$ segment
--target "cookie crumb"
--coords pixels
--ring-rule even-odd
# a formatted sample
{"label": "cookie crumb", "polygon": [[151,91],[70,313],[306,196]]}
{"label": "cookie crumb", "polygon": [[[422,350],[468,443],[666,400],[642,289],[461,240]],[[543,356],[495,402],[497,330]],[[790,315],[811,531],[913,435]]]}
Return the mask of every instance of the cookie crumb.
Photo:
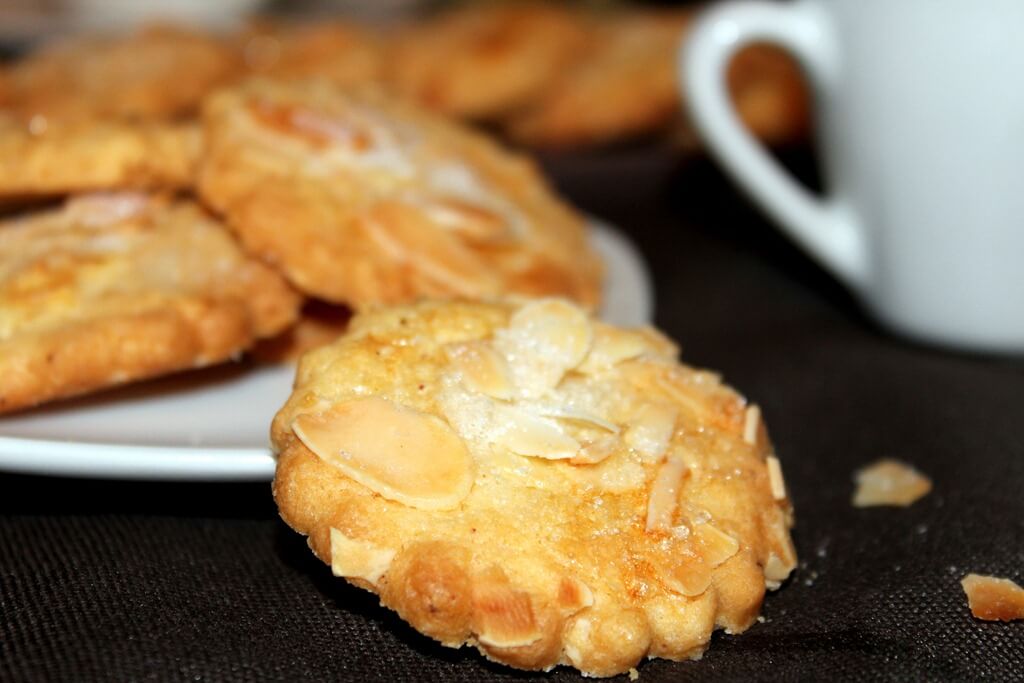
{"label": "cookie crumb", "polygon": [[640,676],[638,671],[635,667],[629,669],[628,672],[629,680],[634,681],[638,680]]}
{"label": "cookie crumb", "polygon": [[907,507],[930,492],[932,483],[930,479],[908,464],[892,459],[882,459],[856,472],[855,479],[857,486],[852,502],[855,507],[888,506]]}
{"label": "cookie crumb", "polygon": [[970,573],[961,580],[961,584],[967,596],[969,606],[973,616],[979,619],[989,621],[1010,621],[1024,619],[1024,588],[1009,579]]}

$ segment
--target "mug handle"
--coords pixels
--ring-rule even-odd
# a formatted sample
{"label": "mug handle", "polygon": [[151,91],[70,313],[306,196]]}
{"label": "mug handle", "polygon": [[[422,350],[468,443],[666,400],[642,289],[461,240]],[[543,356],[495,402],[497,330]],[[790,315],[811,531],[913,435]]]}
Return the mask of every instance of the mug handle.
{"label": "mug handle", "polygon": [[770,42],[787,49],[798,59],[816,91],[827,91],[835,81],[837,60],[827,21],[818,7],[805,3],[778,4],[759,1],[737,1],[715,6],[702,15],[688,35],[679,53],[679,75],[695,126],[725,169],[781,227],[792,238],[842,281],[855,290],[861,289],[868,277],[866,237],[849,208],[833,198],[818,199],[801,186],[775,162],[744,127],[732,107],[726,88],[725,77],[730,58],[744,45],[754,42]]}

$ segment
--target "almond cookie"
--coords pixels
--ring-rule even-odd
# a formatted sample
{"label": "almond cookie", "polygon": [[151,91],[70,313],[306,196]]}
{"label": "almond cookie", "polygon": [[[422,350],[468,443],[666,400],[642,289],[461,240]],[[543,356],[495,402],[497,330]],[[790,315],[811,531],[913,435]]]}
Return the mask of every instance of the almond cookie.
{"label": "almond cookie", "polygon": [[199,191],[207,203],[223,214],[249,250],[279,267],[299,289],[315,297],[360,308],[369,304],[407,302],[423,297],[480,297],[512,292],[528,295],[562,294],[594,307],[599,297],[601,264],[588,242],[582,218],[555,197],[530,161],[504,150],[482,136],[371,91],[344,92],[321,80],[291,85],[266,81],[253,81],[210,98],[204,111],[206,148],[199,175]]}
{"label": "almond cookie", "polygon": [[238,38],[246,69],[252,74],[285,80],[322,77],[340,86],[366,85],[380,80],[384,62],[383,41],[370,30],[353,24],[334,21],[311,23],[284,23],[265,20],[251,22]]}
{"label": "almond cookie", "polygon": [[71,38],[44,48],[9,66],[0,75],[0,107],[14,112],[27,121],[35,117],[64,120],[103,117],[158,119],[182,117],[195,112],[201,99],[210,89],[237,75],[239,60],[234,49],[207,35],[171,26],[151,26],[125,36],[99,36]]}
{"label": "almond cookie", "polygon": [[651,10],[643,11],[614,12],[596,19],[589,40],[589,48],[585,56],[563,71],[544,93],[528,106],[506,118],[506,129],[512,138],[537,146],[576,146],[600,144],[667,129],[680,112],[680,101],[677,77],[676,52],[693,15],[691,10],[677,11]]}
{"label": "almond cookie", "polygon": [[451,115],[480,119],[490,119],[530,102],[557,77],[558,73],[580,54],[586,42],[586,29],[581,16],[551,3],[525,2],[469,3],[429,20],[407,28],[394,38],[387,80],[397,91],[433,109]]}
{"label": "almond cookie", "polygon": [[225,230],[190,201],[171,202],[128,193],[84,196],[70,201],[62,208],[0,223],[0,413],[135,380],[226,360],[244,350],[257,338],[275,334],[293,321],[301,300],[274,271],[244,255]]}
{"label": "almond cookie", "polygon": [[777,588],[795,566],[790,507],[780,469],[758,411],[711,373],[678,364],[674,345],[652,329],[623,330],[597,321],[564,299],[539,299],[524,303],[424,303],[356,315],[345,337],[302,357],[293,394],[272,423],[272,440],[279,459],[273,491],[285,522],[309,538],[310,547],[339,576],[373,593],[418,630],[448,646],[474,645],[488,658],[520,668],[546,670],[563,663],[595,677],[622,673],[644,658],[699,659],[716,627],[739,633],[755,622],[766,588]]}
{"label": "almond cookie", "polygon": [[11,117],[0,118],[0,199],[23,198],[115,189],[180,189],[192,184],[201,148],[201,132],[198,124],[182,124],[104,120],[65,123],[38,118],[28,125]]}

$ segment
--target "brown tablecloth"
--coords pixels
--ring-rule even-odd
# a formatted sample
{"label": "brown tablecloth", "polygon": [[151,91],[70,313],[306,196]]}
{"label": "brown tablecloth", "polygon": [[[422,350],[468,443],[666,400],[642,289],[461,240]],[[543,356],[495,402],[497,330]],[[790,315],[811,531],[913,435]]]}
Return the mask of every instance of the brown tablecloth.
{"label": "brown tablecloth", "polygon": [[[699,662],[650,661],[640,666],[641,680],[1008,680],[1024,678],[1024,624],[979,623],[969,615],[958,580],[970,570],[1024,579],[1024,358],[971,357],[915,346],[882,334],[864,319],[847,295],[768,226],[706,160],[673,161],[663,154],[625,153],[592,159],[550,160],[561,186],[581,207],[625,229],[642,249],[655,276],[658,324],[682,344],[685,362],[714,368],[761,406],[782,461],[797,512],[795,537],[802,563],[792,579],[764,602],[764,620],[739,637],[717,634]],[[131,483],[0,475],[0,680],[338,680],[385,681],[527,679],[578,680],[567,668],[540,677],[486,663],[476,652],[445,650],[411,630],[368,595],[337,580],[277,518],[267,484]],[[934,479],[934,492],[908,509],[854,509],[850,504],[853,470],[883,456],[911,461]],[[787,157],[805,176],[809,168],[806,152]]]}

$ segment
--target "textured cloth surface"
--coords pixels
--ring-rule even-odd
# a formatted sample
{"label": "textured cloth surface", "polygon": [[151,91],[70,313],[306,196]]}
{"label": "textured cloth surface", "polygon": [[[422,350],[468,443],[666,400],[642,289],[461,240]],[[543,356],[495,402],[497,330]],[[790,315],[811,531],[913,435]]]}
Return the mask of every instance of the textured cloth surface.
{"label": "textured cloth surface", "polygon": [[[836,285],[779,236],[706,160],[672,163],[660,155],[626,154],[549,163],[563,188],[581,207],[621,227],[640,245],[654,274],[658,324],[683,345],[683,361],[721,371],[727,381],[761,405],[783,466],[797,515],[795,538],[802,563],[792,579],[764,602],[764,620],[739,637],[716,633],[708,653],[698,662],[649,661],[640,666],[641,681],[738,680],[1024,680],[1024,623],[982,623],[971,618],[958,580],[970,571],[1024,579],[1024,358],[973,357],[916,346],[879,332]],[[518,672],[485,662],[476,652],[442,649],[378,606],[375,597],[337,580],[277,518],[267,484],[129,483],[0,475],[0,681],[12,680],[342,680],[383,681],[580,680],[567,668],[542,675]],[[906,460],[934,479],[934,490],[910,508],[852,508],[853,471],[883,456]],[[787,160],[806,173],[807,156],[798,152]]]}

